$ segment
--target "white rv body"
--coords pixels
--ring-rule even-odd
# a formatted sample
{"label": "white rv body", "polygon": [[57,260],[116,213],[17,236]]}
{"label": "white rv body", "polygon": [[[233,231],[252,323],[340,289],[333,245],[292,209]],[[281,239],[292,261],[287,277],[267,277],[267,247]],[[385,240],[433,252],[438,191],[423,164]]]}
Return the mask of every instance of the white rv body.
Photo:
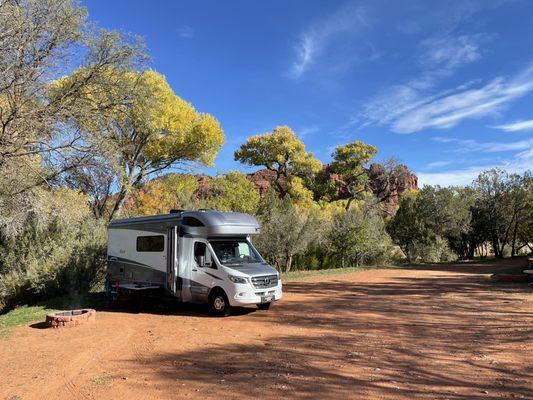
{"label": "white rv body", "polygon": [[108,254],[107,287],[140,290],[147,288],[159,288],[183,302],[210,303],[216,302],[215,293],[219,294],[219,304],[227,299],[229,306],[263,305],[265,309],[273,302],[282,298],[282,284],[278,272],[264,261],[250,241],[250,236],[259,233],[259,224],[253,216],[247,214],[206,210],[202,211],[179,211],[164,215],[110,221],[108,228]]}

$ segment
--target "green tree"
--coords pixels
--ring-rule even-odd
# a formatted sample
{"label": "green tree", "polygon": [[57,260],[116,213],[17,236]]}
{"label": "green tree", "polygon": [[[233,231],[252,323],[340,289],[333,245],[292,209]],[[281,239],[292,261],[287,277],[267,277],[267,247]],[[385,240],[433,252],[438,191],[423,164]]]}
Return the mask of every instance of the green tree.
{"label": "green tree", "polygon": [[516,251],[518,251],[525,247],[528,248],[530,253],[533,252],[533,195],[531,189],[529,189],[529,199],[523,213],[523,217],[521,221],[516,228],[515,233],[516,234],[515,238],[517,242],[516,247]]}
{"label": "green tree", "polygon": [[294,256],[305,252],[313,241],[317,240],[320,235],[321,230],[320,221],[313,210],[302,210],[297,208],[292,202],[290,196],[280,198],[276,195],[270,192],[263,200],[259,215],[261,223],[261,232],[256,241],[258,247],[265,258],[273,263],[277,268],[286,272],[291,270]]}
{"label": "green tree", "polygon": [[254,184],[248,180],[244,173],[237,171],[230,171],[211,180],[208,184],[208,188],[206,192],[204,201],[207,207],[219,210],[241,212],[255,214],[258,210],[260,199],[259,193]]}
{"label": "green tree", "polygon": [[[101,144],[102,151],[98,155],[109,160],[116,169],[116,183],[119,189],[110,212],[109,219],[119,212],[126,197],[132,189],[140,186],[144,178],[158,173],[172,166],[183,165],[193,162],[211,166],[217,153],[224,142],[224,134],[217,120],[210,115],[197,112],[192,105],[175,95],[163,76],[152,70],[141,72],[126,71],[109,68],[106,76],[78,99],[79,106],[88,112],[76,115],[66,121],[81,129],[87,131],[93,139]],[[60,97],[75,83],[90,72],[81,68],[70,76],[57,80],[51,93],[53,99]]]}
{"label": "green tree", "polygon": [[412,261],[414,256],[414,248],[420,238],[423,238],[424,233],[422,225],[420,222],[417,208],[416,199],[418,193],[412,192],[403,196],[400,200],[398,209],[388,226],[388,231],[393,240],[401,249],[409,261]]}
{"label": "green tree", "polygon": [[527,210],[531,200],[532,185],[529,171],[522,176],[515,174],[510,174],[500,169],[491,169],[480,174],[473,184],[473,188],[476,193],[476,206],[478,210],[479,218],[483,225],[491,243],[495,257],[501,258],[504,256],[504,247],[510,244],[513,248],[512,253],[516,252],[515,245],[518,229],[522,223],[527,223]]}
{"label": "green tree", "polygon": [[361,194],[367,190],[368,176],[367,172],[365,168],[370,160],[377,153],[377,147],[366,144],[360,141],[355,142],[340,146],[336,148],[332,156],[333,160],[330,165],[331,172],[335,173],[340,175],[345,183],[350,196],[346,205],[346,210],[348,210],[354,200],[358,198]]}
{"label": "green tree", "polygon": [[390,239],[385,229],[385,225],[383,219],[370,207],[354,208],[338,214],[334,216],[331,227],[327,237],[329,251],[340,259],[342,267],[346,266],[346,263],[357,266],[378,259],[382,259],[382,255],[388,252],[391,244]]}
{"label": "green tree", "polygon": [[388,230],[392,238],[400,247],[410,261],[419,258],[429,261],[443,261],[452,258],[446,239],[449,236],[457,234],[463,227],[469,223],[469,215],[467,210],[456,207],[457,199],[453,189],[427,186],[417,193],[411,193],[402,197],[398,211],[389,223]]}
{"label": "green tree", "polygon": [[321,162],[306,150],[304,143],[296,137],[295,133],[288,126],[278,126],[272,132],[251,137],[235,153],[235,159],[245,164],[255,166],[262,166],[275,173],[273,184],[276,191],[280,197],[290,194],[295,200],[304,199],[310,199],[312,195],[308,187],[310,182],[322,166]]}
{"label": "green tree", "polygon": [[449,220],[446,225],[444,233],[451,249],[458,254],[461,259],[474,259],[475,252],[479,245],[486,241],[483,227],[479,224],[478,215],[475,206],[475,193],[469,186],[464,188],[456,188],[442,189],[450,192],[447,205]]}

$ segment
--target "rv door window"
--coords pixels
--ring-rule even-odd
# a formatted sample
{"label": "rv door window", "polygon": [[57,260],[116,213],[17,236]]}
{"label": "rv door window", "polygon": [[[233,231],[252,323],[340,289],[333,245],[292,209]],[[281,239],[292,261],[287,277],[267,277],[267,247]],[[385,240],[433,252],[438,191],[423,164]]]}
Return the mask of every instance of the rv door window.
{"label": "rv door window", "polygon": [[154,235],[152,236],[138,236],[136,243],[136,250],[139,252],[160,252],[164,251],[164,235]]}
{"label": "rv door window", "polygon": [[212,259],[211,253],[207,247],[206,243],[202,242],[195,242],[194,249],[194,257],[196,262],[200,267],[200,257],[203,256],[204,258],[204,267],[213,267],[214,265]]}

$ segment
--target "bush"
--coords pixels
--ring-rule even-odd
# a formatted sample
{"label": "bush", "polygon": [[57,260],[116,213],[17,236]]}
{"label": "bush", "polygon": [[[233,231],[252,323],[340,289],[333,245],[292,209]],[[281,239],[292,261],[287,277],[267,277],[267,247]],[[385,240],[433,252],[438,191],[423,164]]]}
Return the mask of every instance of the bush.
{"label": "bush", "polygon": [[289,195],[281,199],[277,197],[274,193],[269,193],[263,201],[259,217],[261,221],[261,232],[255,241],[262,255],[279,269],[287,272],[291,270],[294,258],[296,256],[305,254],[308,250],[309,246],[320,236],[321,229],[319,220],[314,210],[304,209],[293,204]]}
{"label": "bush", "polygon": [[433,241],[424,243],[419,243],[415,244],[413,251],[414,260],[417,260],[425,262],[449,262],[457,260],[458,258],[457,254],[452,251],[449,246],[448,241],[438,235]]}
{"label": "bush", "polygon": [[[105,254],[106,236],[105,223],[92,218],[86,203],[86,198],[77,192],[61,190],[48,193],[54,200],[54,207],[45,207],[39,210],[44,216],[29,215],[23,233],[8,237],[4,235],[0,241],[0,311],[25,302],[34,302],[45,297],[67,294],[76,294],[88,291],[102,280],[105,272]],[[37,220],[41,221],[38,225]]]}
{"label": "bush", "polygon": [[334,216],[331,228],[327,236],[327,244],[329,252],[336,255],[342,266],[359,266],[363,264],[378,264],[387,263],[390,259],[393,246],[389,236],[385,230],[385,225],[383,219],[376,212],[373,208],[364,206],[361,208],[353,208],[348,211],[340,213]]}

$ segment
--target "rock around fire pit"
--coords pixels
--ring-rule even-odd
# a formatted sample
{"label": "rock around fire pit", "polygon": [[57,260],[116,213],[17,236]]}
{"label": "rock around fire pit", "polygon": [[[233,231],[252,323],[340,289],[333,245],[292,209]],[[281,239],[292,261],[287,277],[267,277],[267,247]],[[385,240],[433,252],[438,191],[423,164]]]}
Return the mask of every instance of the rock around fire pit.
{"label": "rock around fire pit", "polygon": [[68,326],[76,326],[85,323],[90,322],[94,322],[95,320],[96,311],[93,309],[81,309],[75,310],[64,311],[53,313],[47,314],[45,323],[48,327],[57,328]]}

